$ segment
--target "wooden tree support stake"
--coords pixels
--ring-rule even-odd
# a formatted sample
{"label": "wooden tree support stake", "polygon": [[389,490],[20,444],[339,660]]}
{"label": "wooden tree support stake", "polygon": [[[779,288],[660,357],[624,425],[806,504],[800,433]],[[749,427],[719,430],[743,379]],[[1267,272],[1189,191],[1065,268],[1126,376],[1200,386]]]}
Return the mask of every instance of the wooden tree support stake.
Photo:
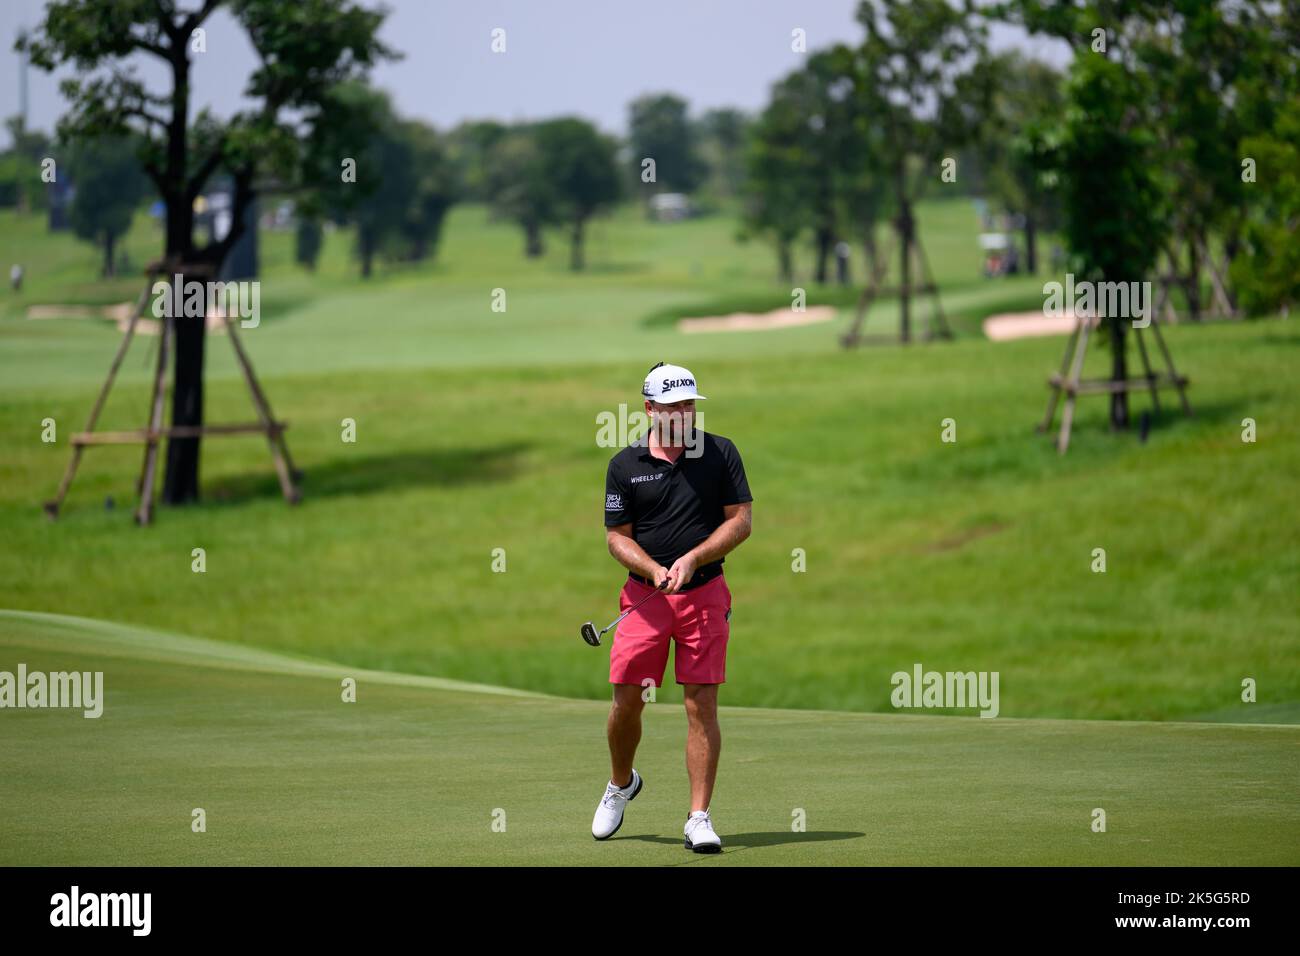
{"label": "wooden tree support stake", "polygon": [[293,505],[302,499],[297,484],[302,475],[293,465],[284,435],[288,423],[275,420],[269,404],[237,335],[233,318],[227,314],[224,319],[235,354],[258,416],[257,423],[211,424],[192,426],[163,426],[170,349],[175,336],[175,317],[167,316],[162,319],[159,350],[153,378],[148,425],[144,429],[95,433],[95,427],[149,298],[156,277],[174,272],[184,275],[210,274],[210,267],[158,262],[147,269],[148,281],[132,312],[123,338],[89,417],[85,430],[71,436],[72,454],[55,497],[44,503],[44,511],[53,520],[57,517],[70,487],[85,449],[94,445],[143,443],[146,448],[138,485],[139,501],[134,517],[139,525],[149,524],[152,516],[160,444],[164,438],[210,436],[260,432],[266,435],[284,499]]}
{"label": "wooden tree support stake", "polygon": [[[840,338],[841,345],[848,349],[864,342],[893,343],[901,341],[901,336],[863,335],[861,331],[871,306],[878,297],[892,293],[900,298],[904,294],[930,297],[932,309],[921,340],[928,341],[936,338],[951,339],[953,335],[943,312],[938,287],[934,280],[924,248],[918,235],[910,242],[909,257],[915,262],[917,274],[924,280],[920,283],[908,283],[907,287],[885,288],[881,284],[888,267],[878,265],[859,297],[855,309],[855,315],[850,327]],[[877,263],[886,263],[893,252],[892,243],[887,252],[877,258]]]}
{"label": "wooden tree support stake", "polygon": [[1081,379],[1081,372],[1090,332],[1099,323],[1095,317],[1078,316],[1067,343],[1059,371],[1050,377],[1047,384],[1052,390],[1045,417],[1036,430],[1042,432],[1050,430],[1060,398],[1065,397],[1061,426],[1056,443],[1059,453],[1064,454],[1068,449],[1076,399],[1081,394],[1109,394],[1149,389],[1156,412],[1160,410],[1158,388],[1173,387],[1177,389],[1184,413],[1191,416],[1192,411],[1186,396],[1187,377],[1178,374],[1160,330],[1158,318],[1153,314],[1148,328],[1155,338],[1163,356],[1167,369],[1166,373],[1156,373],[1151,364],[1143,336],[1144,327],[1132,326],[1144,370],[1144,376],[1122,379]]}

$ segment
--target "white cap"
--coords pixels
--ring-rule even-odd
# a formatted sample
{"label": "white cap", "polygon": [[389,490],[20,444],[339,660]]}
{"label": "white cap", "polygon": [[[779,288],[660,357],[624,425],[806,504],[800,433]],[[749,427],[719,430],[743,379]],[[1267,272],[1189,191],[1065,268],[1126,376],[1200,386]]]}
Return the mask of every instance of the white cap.
{"label": "white cap", "polygon": [[662,404],[670,404],[689,399],[703,399],[707,397],[697,394],[695,377],[688,369],[678,366],[660,363],[650,370],[643,383],[643,397]]}

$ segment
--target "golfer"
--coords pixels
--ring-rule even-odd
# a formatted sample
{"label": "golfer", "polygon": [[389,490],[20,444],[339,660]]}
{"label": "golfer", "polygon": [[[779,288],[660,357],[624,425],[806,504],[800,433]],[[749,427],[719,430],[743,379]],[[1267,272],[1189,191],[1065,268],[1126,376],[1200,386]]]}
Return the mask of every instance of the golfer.
{"label": "golfer", "polygon": [[695,428],[696,379],[688,369],[660,363],[651,369],[643,384],[644,407],[651,420],[650,430],[611,458],[607,471],[604,515],[609,552],[630,571],[620,596],[621,612],[662,586],[662,591],[621,622],[611,645],[610,672],[614,702],[606,725],[613,773],[593,819],[593,837],[606,840],[620,828],[626,804],[640,792],[644,782],[632,764],[641,733],[642,692],[647,683],[662,686],[671,640],[675,643],[674,676],[683,689],[688,725],[686,755],[691,801],[685,828],[685,847],[696,852],[719,852],[722,846],[709,814],[721,742],[717,716],[718,687],[724,680],[732,597],[723,575],[723,558],[750,535],[752,500],[740,455],[730,439]]}

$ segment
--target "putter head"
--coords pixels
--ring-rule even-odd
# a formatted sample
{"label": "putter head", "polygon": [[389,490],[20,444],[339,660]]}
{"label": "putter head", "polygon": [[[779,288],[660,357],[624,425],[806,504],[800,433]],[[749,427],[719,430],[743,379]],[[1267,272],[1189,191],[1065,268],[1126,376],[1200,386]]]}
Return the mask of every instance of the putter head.
{"label": "putter head", "polygon": [[600,640],[592,622],[586,622],[581,627],[581,636],[590,646],[600,646]]}

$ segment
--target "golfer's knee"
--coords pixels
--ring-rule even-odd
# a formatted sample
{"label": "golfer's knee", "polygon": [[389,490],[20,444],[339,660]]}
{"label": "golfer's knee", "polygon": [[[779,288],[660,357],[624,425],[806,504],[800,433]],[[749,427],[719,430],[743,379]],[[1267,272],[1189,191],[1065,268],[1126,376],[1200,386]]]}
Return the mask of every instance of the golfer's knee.
{"label": "golfer's knee", "polygon": [[688,719],[694,722],[704,724],[717,724],[717,705],[716,698],[713,694],[702,695],[688,695],[685,699],[685,707]]}
{"label": "golfer's knee", "polygon": [[639,714],[646,704],[639,685],[615,685],[613,697],[613,707],[616,711],[634,713]]}

